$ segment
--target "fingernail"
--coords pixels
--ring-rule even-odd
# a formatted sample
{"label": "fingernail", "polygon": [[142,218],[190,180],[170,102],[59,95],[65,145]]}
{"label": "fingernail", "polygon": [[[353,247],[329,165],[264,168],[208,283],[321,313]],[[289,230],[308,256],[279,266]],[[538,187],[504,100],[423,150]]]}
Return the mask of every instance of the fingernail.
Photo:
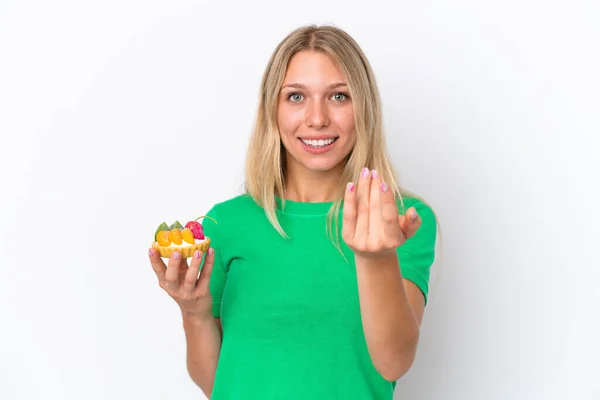
{"label": "fingernail", "polygon": [[353,182],[349,182],[347,185],[347,191],[352,192],[354,189],[354,184]]}
{"label": "fingernail", "polygon": [[367,177],[369,173],[369,169],[367,168],[363,168],[362,173],[362,177],[365,178]]}
{"label": "fingernail", "polygon": [[382,182],[381,185],[381,191],[385,193],[386,192],[388,191],[388,185],[386,183]]}
{"label": "fingernail", "polygon": [[372,170],[371,173],[373,179],[376,179],[378,176],[378,174],[376,170]]}
{"label": "fingernail", "polygon": [[413,220],[413,221],[417,219],[418,215],[416,210],[414,209],[413,208],[411,216],[411,220]]}
{"label": "fingernail", "polygon": [[201,255],[201,252],[198,250],[196,250],[194,254],[194,256],[196,259],[200,259]]}
{"label": "fingernail", "polygon": [[208,254],[211,255],[215,252],[214,251],[213,248],[209,248],[208,250]]}
{"label": "fingernail", "polygon": [[155,254],[155,253],[154,249],[150,248],[152,249],[149,249],[149,256],[153,257]]}
{"label": "fingernail", "polygon": [[176,259],[176,260],[180,258],[180,253],[178,252],[174,252],[173,255],[174,259]]}

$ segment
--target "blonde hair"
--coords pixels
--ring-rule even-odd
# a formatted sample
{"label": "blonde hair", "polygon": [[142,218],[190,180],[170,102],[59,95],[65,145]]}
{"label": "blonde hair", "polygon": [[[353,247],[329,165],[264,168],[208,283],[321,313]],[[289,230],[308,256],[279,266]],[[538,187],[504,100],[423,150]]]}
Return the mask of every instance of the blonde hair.
{"label": "blonde hair", "polygon": [[356,143],[348,157],[341,177],[336,199],[328,215],[327,231],[330,237],[335,236],[335,242],[339,244],[339,216],[346,183],[357,180],[363,167],[375,169],[400,201],[403,208],[402,197],[411,193],[398,186],[397,176],[389,160],[384,138],[380,96],[373,71],[364,53],[352,37],[341,29],[333,26],[322,26],[308,25],[294,30],[280,42],[271,55],[262,77],[259,94],[259,103],[254,127],[250,140],[245,172],[245,190],[264,210],[269,221],[282,236],[287,237],[277,218],[277,201],[275,196],[281,197],[282,207],[285,203],[285,152],[280,139],[277,122],[277,109],[279,95],[290,59],[299,51],[313,51],[327,55],[340,70],[343,76],[347,79],[354,109]]}

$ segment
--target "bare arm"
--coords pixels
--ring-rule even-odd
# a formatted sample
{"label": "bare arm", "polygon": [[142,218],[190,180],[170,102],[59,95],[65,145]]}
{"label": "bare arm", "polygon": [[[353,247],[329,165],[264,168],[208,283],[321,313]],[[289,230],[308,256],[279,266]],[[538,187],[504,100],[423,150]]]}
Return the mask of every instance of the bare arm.
{"label": "bare arm", "polygon": [[350,183],[346,191],[342,234],[345,242],[354,251],[355,257],[361,314],[366,342],[373,365],[386,380],[395,381],[405,374],[414,363],[420,330],[420,323],[423,315],[425,298],[417,286],[402,277],[397,251],[406,241],[415,234],[421,223],[421,219],[412,207],[407,211],[407,215],[399,215],[394,194],[381,179],[375,170],[370,172],[365,168],[356,185]]}
{"label": "bare arm", "polygon": [[377,260],[356,257],[356,264],[360,303],[364,331],[370,355],[374,364],[383,377],[389,381],[395,381],[405,374],[410,368],[414,361],[419,338],[419,328],[424,310],[424,297],[418,287],[411,282],[402,278],[397,256],[393,253],[388,257]]}
{"label": "bare arm", "polygon": [[214,318],[212,312],[212,297],[210,291],[209,284],[214,262],[214,253],[211,248],[206,255],[204,265],[199,273],[202,258],[202,254],[198,252],[192,258],[189,267],[186,260],[181,258],[179,252],[174,252],[170,259],[167,267],[155,250],[150,249],[150,258],[152,266],[158,278],[160,286],[174,299],[181,309],[186,341],[186,354],[188,374],[209,399],[213,389],[215,374],[220,352],[221,345],[222,331],[220,319]]}
{"label": "bare arm", "polygon": [[222,335],[220,319],[210,318],[204,321],[199,318],[192,316],[183,316],[183,325],[185,333],[187,349],[186,355],[187,359],[187,369],[191,378],[201,389],[206,397],[210,398],[212,392],[218,360],[220,352]]}

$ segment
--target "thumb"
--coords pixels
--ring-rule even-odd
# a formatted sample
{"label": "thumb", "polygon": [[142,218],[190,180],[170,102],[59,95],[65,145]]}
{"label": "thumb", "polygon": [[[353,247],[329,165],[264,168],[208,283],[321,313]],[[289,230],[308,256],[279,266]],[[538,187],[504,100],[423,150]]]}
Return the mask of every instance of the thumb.
{"label": "thumb", "polygon": [[420,226],[422,221],[415,208],[411,206],[407,211],[405,215],[399,215],[398,218],[400,227],[404,234],[407,239],[411,238],[416,232]]}

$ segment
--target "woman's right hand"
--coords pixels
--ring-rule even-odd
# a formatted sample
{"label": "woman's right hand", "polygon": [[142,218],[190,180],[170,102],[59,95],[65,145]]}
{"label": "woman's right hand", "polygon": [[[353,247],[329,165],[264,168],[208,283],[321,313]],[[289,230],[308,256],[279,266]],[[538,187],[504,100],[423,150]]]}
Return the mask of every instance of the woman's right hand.
{"label": "woman's right hand", "polygon": [[202,252],[197,251],[191,259],[189,266],[187,260],[181,258],[180,252],[174,252],[166,266],[160,255],[156,250],[151,248],[149,251],[149,255],[152,267],[158,278],[159,286],[167,292],[176,302],[179,306],[184,317],[192,317],[206,320],[213,318],[212,309],[212,299],[209,287],[210,276],[213,268],[214,258],[214,251],[211,247],[206,254],[205,261],[199,276],[198,275],[202,258]]}

